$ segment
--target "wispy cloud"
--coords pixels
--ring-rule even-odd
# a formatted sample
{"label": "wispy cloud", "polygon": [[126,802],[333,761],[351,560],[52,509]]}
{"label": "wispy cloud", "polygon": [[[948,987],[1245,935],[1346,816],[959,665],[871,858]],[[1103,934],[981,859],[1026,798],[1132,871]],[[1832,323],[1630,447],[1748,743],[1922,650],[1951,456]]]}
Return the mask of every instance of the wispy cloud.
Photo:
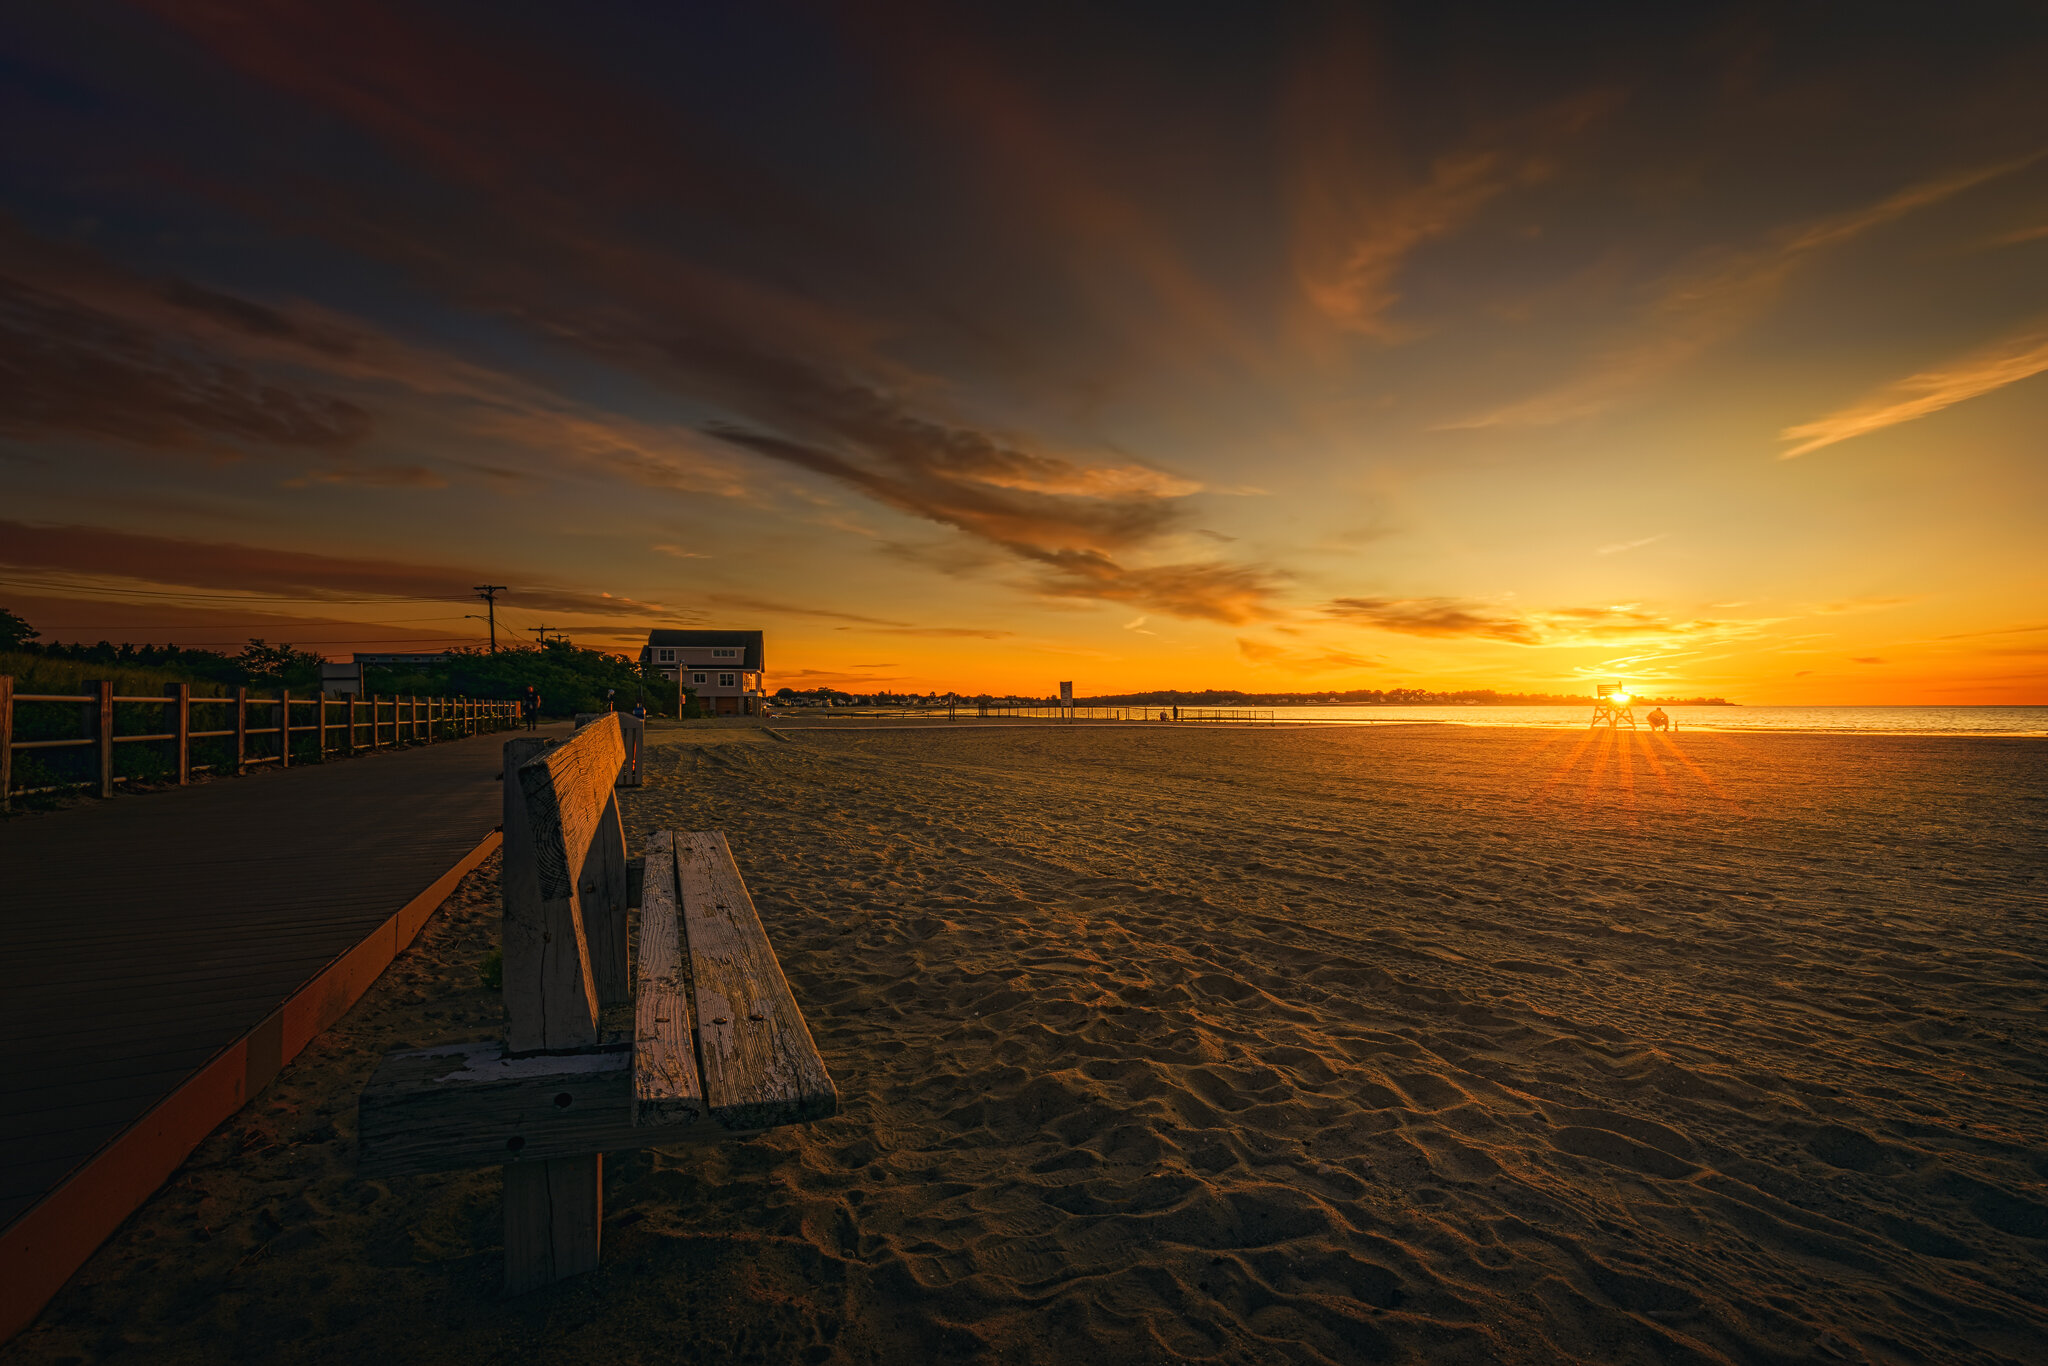
{"label": "wispy cloud", "polygon": [[1321,320],[1342,332],[1389,342],[1402,339],[1416,330],[1392,316],[1400,299],[1398,276],[1416,250],[1464,231],[1491,203],[1517,189],[1539,184],[1554,175],[1559,147],[1620,105],[1616,91],[1594,91],[1539,109],[1519,120],[1478,130],[1459,147],[1438,156],[1418,173],[1386,131],[1395,123],[1381,101],[1387,85],[1374,38],[1359,19],[1344,14],[1304,48],[1305,57],[1289,75],[1283,127],[1291,157],[1289,192],[1295,270],[1302,296]]}
{"label": "wispy cloud", "polygon": [[1709,254],[1667,282],[1659,298],[1635,327],[1633,337],[1601,354],[1584,373],[1556,388],[1467,419],[1441,424],[1447,430],[1549,425],[1601,414],[1737,334],[1767,310],[1790,277],[1816,259],[1872,231],[2034,164],[2041,152],[1911,184],[1878,201],[1783,230],[1747,250]]}
{"label": "wispy cloud", "polygon": [[206,454],[232,454],[249,445],[333,453],[359,446],[371,431],[371,413],[347,398],[315,387],[282,383],[225,361],[139,323],[14,278],[0,279],[0,419],[0,435],[36,439],[57,436],[82,436],[148,448]]}
{"label": "wispy cloud", "polygon": [[[1838,615],[1883,610],[1923,600],[1925,595],[1867,595],[1827,602],[1813,609],[1816,613],[1824,615]],[[1740,606],[1744,604],[1729,604],[1729,606]]]}
{"label": "wispy cloud", "polygon": [[1628,541],[1614,543],[1596,548],[1594,554],[1602,556],[1608,556],[1623,553],[1649,545],[1665,539],[1668,533],[1660,533],[1655,535]]}
{"label": "wispy cloud", "polygon": [[1491,639],[1524,646],[1553,646],[1611,644],[1670,644],[1683,641],[1724,640],[1753,635],[1775,619],[1673,618],[1631,603],[1521,611],[1493,603],[1449,598],[1398,599],[1338,598],[1322,605],[1324,617],[1399,634],[1429,637]]}
{"label": "wispy cloud", "polygon": [[650,546],[650,550],[672,558],[683,559],[706,559],[711,558],[704,553],[686,550],[677,545],[664,543]]}
{"label": "wispy cloud", "polygon": [[1532,624],[1518,616],[1505,614],[1489,606],[1444,598],[1398,599],[1345,597],[1330,601],[1323,610],[1326,616],[1401,634],[1421,636],[1452,637],[1478,636],[1521,644],[1540,644],[1540,634]]}
{"label": "wispy cloud", "polygon": [[2048,238],[2048,224],[2041,224],[2008,232],[1992,238],[1990,244],[1996,246],[2017,245]]}
{"label": "wispy cloud", "polygon": [[861,627],[875,633],[918,637],[1000,639],[1013,637],[1014,631],[981,627],[925,626],[891,619],[757,596],[724,592],[709,594],[708,601],[722,608],[773,616],[847,623],[834,629]]}
{"label": "wispy cloud", "polygon": [[[307,602],[377,599],[465,601],[472,597],[471,586],[486,577],[481,571],[454,566],[321,554],[238,543],[154,536],[98,527],[0,521],[0,565],[154,585],[240,594],[259,584],[266,593],[302,595]],[[654,605],[619,596],[549,585],[516,585],[506,599],[510,605],[604,616],[644,614]]]}
{"label": "wispy cloud", "polygon": [[1789,460],[1856,437],[1914,420],[2048,371],[2048,326],[2038,325],[2005,337],[1949,363],[1893,382],[1855,405],[1811,422],[1785,428],[1780,439],[1800,443],[1780,454],[1780,459]]}

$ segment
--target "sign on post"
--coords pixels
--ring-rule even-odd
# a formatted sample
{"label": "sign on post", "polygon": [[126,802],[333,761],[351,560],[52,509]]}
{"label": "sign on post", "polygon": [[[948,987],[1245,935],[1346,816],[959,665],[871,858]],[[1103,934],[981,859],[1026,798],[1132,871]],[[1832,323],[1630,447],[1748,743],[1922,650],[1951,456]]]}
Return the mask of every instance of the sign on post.
{"label": "sign on post", "polygon": [[360,695],[363,691],[363,669],[361,664],[352,661],[348,662],[323,661],[321,665],[321,692],[351,695]]}

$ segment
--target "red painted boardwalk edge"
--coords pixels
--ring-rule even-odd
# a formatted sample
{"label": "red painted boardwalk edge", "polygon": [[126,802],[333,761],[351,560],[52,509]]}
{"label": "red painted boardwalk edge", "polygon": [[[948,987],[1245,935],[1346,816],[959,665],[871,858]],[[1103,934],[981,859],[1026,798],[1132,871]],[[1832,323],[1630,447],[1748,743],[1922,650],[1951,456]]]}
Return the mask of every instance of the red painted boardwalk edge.
{"label": "red painted boardwalk edge", "polygon": [[112,1140],[0,1234],[0,1344],[27,1327],[91,1254],[168,1179],[214,1128],[258,1094],[305,1045],[340,1018],[412,940],[461,879],[498,848],[503,836],[495,830],[425,891],[303,985],[257,1027],[222,1050],[135,1123]]}

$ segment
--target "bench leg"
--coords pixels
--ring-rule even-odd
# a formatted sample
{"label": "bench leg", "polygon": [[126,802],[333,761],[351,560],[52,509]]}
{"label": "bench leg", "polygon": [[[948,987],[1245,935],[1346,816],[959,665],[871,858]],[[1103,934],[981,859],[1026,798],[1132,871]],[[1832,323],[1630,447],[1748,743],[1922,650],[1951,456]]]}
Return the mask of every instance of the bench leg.
{"label": "bench leg", "polygon": [[522,1294],[598,1266],[602,1211],[602,1154],[509,1165],[503,1168],[506,1266],[505,1293]]}

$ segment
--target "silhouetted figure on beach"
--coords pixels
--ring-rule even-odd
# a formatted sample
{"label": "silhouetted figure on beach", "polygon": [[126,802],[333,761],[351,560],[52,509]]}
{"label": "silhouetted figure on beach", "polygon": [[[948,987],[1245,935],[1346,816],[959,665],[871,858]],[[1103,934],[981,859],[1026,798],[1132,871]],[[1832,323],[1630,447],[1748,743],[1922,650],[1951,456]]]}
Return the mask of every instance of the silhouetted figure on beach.
{"label": "silhouetted figure on beach", "polygon": [[1648,715],[1647,719],[1653,732],[1663,732],[1669,724],[1669,718],[1660,706],[1652,710]]}
{"label": "silhouetted figure on beach", "polygon": [[534,687],[529,685],[521,699],[521,707],[527,722],[527,729],[534,731],[537,727],[537,720],[541,702],[541,698]]}

